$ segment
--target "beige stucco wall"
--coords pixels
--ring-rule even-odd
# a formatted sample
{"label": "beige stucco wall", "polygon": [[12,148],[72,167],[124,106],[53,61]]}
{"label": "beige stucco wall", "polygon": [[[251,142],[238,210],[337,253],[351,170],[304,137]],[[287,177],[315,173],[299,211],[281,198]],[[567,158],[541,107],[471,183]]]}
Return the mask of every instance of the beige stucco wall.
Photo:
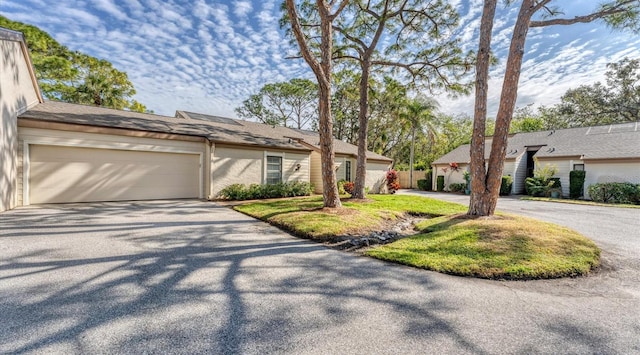
{"label": "beige stucco wall", "polygon": [[384,193],[386,190],[386,173],[391,167],[391,162],[368,162],[365,183],[365,187],[369,188],[369,193]]}
{"label": "beige stucco wall", "polygon": [[[308,153],[304,152],[296,152],[245,148],[240,146],[215,146],[212,150],[212,169],[211,173],[212,185],[212,189],[211,194],[212,198],[218,198],[221,190],[230,185],[238,183],[247,185],[254,184],[261,184],[265,183],[266,170],[266,159],[267,155],[281,156],[283,159],[283,182],[302,181],[310,181],[310,158]],[[300,164],[300,168],[296,170],[298,164]]]}
{"label": "beige stucco wall", "polygon": [[[380,193],[385,184],[386,172],[391,167],[391,163],[385,163],[373,161],[367,162],[367,169],[365,183],[365,187],[368,188],[370,193]],[[322,187],[321,156],[319,152],[313,151],[311,154],[310,177],[311,181],[314,186],[314,193],[322,193]],[[336,173],[336,179],[341,180],[345,179],[346,169],[345,161],[351,161],[351,180],[354,181],[356,174],[356,158],[344,155],[336,155],[335,161]]]}
{"label": "beige stucco wall", "polygon": [[0,39],[0,105],[2,112],[0,124],[0,212],[15,207],[18,201],[17,170],[18,139],[17,134],[17,116],[39,102],[37,90],[32,80],[27,62],[19,42]]}
{"label": "beige stucco wall", "polygon": [[636,184],[640,184],[640,159],[624,161],[606,161],[594,162],[586,161],[585,166],[586,176],[585,174],[584,194],[585,198],[589,198],[587,190],[588,186],[598,183],[615,182],[630,182]]}
{"label": "beige stucco wall", "polygon": [[[18,127],[18,158],[17,165],[18,205],[23,205],[25,201],[25,194],[29,192],[25,190],[25,184],[28,184],[29,160],[29,145],[45,145],[107,149],[156,152],[191,153],[202,155],[202,162],[206,161],[205,154],[206,143],[202,142],[193,142],[177,140],[162,139],[135,137],[106,134],[89,133],[38,128]],[[199,178],[201,182],[202,197],[206,197],[206,187],[205,180],[207,176],[203,163]]]}
{"label": "beige stucco wall", "polygon": [[323,185],[322,181],[321,160],[321,156],[319,152],[313,151],[312,150],[310,158],[310,180],[314,187],[314,192],[322,194],[322,189]]}

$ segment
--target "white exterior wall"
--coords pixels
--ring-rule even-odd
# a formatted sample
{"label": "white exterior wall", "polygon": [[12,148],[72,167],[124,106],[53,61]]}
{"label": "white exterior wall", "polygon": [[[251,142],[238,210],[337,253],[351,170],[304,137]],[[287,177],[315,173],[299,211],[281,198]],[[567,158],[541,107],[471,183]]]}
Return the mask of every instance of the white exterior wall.
{"label": "white exterior wall", "polygon": [[609,161],[593,162],[585,161],[585,166],[586,176],[585,174],[584,194],[585,198],[589,198],[587,190],[588,186],[598,183],[615,182],[628,182],[636,184],[640,184],[640,160],[629,160],[631,161],[621,162]]}
{"label": "white exterior wall", "polygon": [[467,171],[469,164],[459,163],[458,166],[458,171],[452,171],[449,164],[439,164],[433,166],[433,172],[432,187],[433,191],[437,191],[437,175],[443,175],[445,179],[445,183],[444,190],[447,191],[449,190],[449,185],[455,183],[465,183],[464,176],[464,172]]}
{"label": "white exterior wall", "polygon": [[548,160],[544,159],[538,159],[538,165],[536,165],[536,168],[543,167],[547,164],[557,167],[557,173],[553,176],[556,178],[560,178],[563,196],[569,196],[569,174],[572,169],[573,171],[573,164],[581,164],[580,160],[575,160],[565,159],[567,160],[551,159]]}
{"label": "white exterior wall", "polygon": [[2,112],[0,124],[0,212],[18,206],[18,164],[17,160],[18,148],[17,116],[33,106],[39,103],[37,90],[33,83],[27,62],[20,42],[0,39],[0,105]]}
{"label": "white exterior wall", "polygon": [[512,195],[514,193],[515,179],[517,163],[518,163],[517,160],[508,160],[510,161],[505,161],[503,168],[503,176],[511,176],[512,178],[513,183],[511,191]]}
{"label": "white exterior wall", "polygon": [[[296,181],[303,182],[310,182],[310,161],[309,154],[305,153],[297,154],[299,153],[284,153],[283,166],[283,182],[292,182]],[[301,165],[297,171],[298,164]]]}
{"label": "white exterior wall", "polygon": [[[238,183],[247,185],[254,184],[264,184],[266,177],[266,156],[278,156],[282,157],[283,182],[301,181],[310,182],[310,155],[307,153],[277,151],[273,150],[252,149],[235,146],[215,146],[212,151],[213,159],[212,157],[211,184],[212,188],[211,195],[212,198],[218,198],[221,190],[230,185]],[[298,164],[300,164],[300,168],[296,170]]]}
{"label": "white exterior wall", "polygon": [[182,153],[197,154],[201,156],[200,163],[201,167],[199,178],[202,198],[207,196],[204,194],[206,174],[203,163],[206,143],[175,140],[160,139],[124,136],[106,134],[88,133],[36,128],[18,127],[18,172],[17,176],[18,194],[18,205],[20,206],[27,202],[29,174],[29,146],[34,145],[44,145],[91,148],[157,152]]}
{"label": "white exterior wall", "polygon": [[[366,174],[365,187],[368,188],[370,193],[380,193],[385,185],[386,173],[391,166],[391,163],[367,162],[367,169]],[[310,180],[314,187],[314,193],[322,193],[323,182],[322,181],[321,160],[321,156],[319,152],[314,151],[311,153],[310,174]],[[338,155],[335,159],[336,175],[336,179],[339,180],[345,179],[346,167],[345,161],[351,161],[351,176],[353,181],[355,179],[356,169],[356,159],[351,157]]]}

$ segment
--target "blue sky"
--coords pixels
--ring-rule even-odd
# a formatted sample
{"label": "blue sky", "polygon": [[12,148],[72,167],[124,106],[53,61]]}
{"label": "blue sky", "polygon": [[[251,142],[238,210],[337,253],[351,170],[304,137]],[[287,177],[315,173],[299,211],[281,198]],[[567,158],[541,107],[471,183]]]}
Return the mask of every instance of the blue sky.
{"label": "blue sky", "polygon": [[[232,0],[228,1],[210,0],[60,0],[0,0],[0,13],[8,18],[38,26],[66,46],[112,62],[117,68],[126,72],[137,89],[136,99],[159,114],[173,115],[176,109],[231,117],[235,117],[234,108],[267,83],[288,80],[295,77],[314,78],[304,61],[285,58],[293,51],[278,24],[281,0]],[[518,105],[535,104],[555,104],[567,89],[604,80],[605,65],[627,57],[640,58],[640,36],[627,33],[613,32],[601,24],[582,24],[572,26],[532,29],[529,34],[520,85]],[[494,114],[497,107],[506,53],[517,8],[505,8],[501,6],[494,25],[494,50],[501,62],[491,70],[489,113]],[[462,19],[461,35],[467,49],[476,49],[482,0],[451,0],[459,9]],[[473,114],[473,96],[454,99],[439,94],[437,98],[443,112]],[[579,9],[592,9],[596,0],[558,0],[567,16],[577,15]]]}

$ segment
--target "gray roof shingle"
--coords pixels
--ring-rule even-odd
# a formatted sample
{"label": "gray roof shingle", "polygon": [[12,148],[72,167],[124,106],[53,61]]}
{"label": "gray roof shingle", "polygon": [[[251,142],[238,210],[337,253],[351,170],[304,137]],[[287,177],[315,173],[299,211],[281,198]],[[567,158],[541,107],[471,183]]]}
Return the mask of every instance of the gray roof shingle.
{"label": "gray roof shingle", "polygon": [[[566,157],[578,157],[582,159],[613,159],[640,158],[640,121],[621,124],[553,130],[515,134],[508,138],[508,142],[506,159],[516,158],[526,151],[528,147],[541,146],[535,156],[541,158]],[[468,163],[470,159],[470,148],[468,144],[459,147],[439,158],[432,164],[443,164],[453,162]],[[491,142],[491,137],[487,137],[485,148],[485,158],[489,157]]]}
{"label": "gray roof shingle", "polygon": [[[318,143],[319,137],[317,133],[308,131],[301,131],[279,126],[274,127],[259,123],[228,118],[178,111],[177,117],[173,117],[74,104],[52,101],[48,101],[35,106],[18,117],[43,121],[123,129],[204,137],[216,143],[238,144],[243,145],[309,151],[313,149],[319,149]],[[336,153],[349,154],[357,154],[357,147],[338,140],[334,140]],[[383,156],[370,152],[366,155],[371,159],[391,160]],[[297,139],[304,141],[307,145],[300,143]]]}

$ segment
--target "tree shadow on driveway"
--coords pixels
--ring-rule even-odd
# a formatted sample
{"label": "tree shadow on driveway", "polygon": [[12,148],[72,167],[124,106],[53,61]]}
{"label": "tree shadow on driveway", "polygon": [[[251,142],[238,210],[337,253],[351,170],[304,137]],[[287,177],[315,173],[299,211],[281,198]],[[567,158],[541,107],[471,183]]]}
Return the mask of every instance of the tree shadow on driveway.
{"label": "tree shadow on driveway", "polygon": [[[186,206],[181,213],[166,212],[167,204],[141,204],[129,212],[125,205],[99,213],[101,207],[88,205],[68,210],[63,206],[20,210],[1,215],[0,250],[3,256],[0,262],[0,353],[48,352],[85,353],[421,353],[427,352],[490,353],[498,349],[489,336],[482,337],[482,327],[464,318],[479,318],[486,309],[467,309],[476,302],[487,302],[497,295],[466,295],[488,284],[500,293],[512,294],[497,283],[451,277],[389,264],[328,249],[320,245],[291,237],[268,225],[214,204],[193,202],[194,214]],[[536,341],[521,338],[515,345],[529,344],[535,349]]]}

